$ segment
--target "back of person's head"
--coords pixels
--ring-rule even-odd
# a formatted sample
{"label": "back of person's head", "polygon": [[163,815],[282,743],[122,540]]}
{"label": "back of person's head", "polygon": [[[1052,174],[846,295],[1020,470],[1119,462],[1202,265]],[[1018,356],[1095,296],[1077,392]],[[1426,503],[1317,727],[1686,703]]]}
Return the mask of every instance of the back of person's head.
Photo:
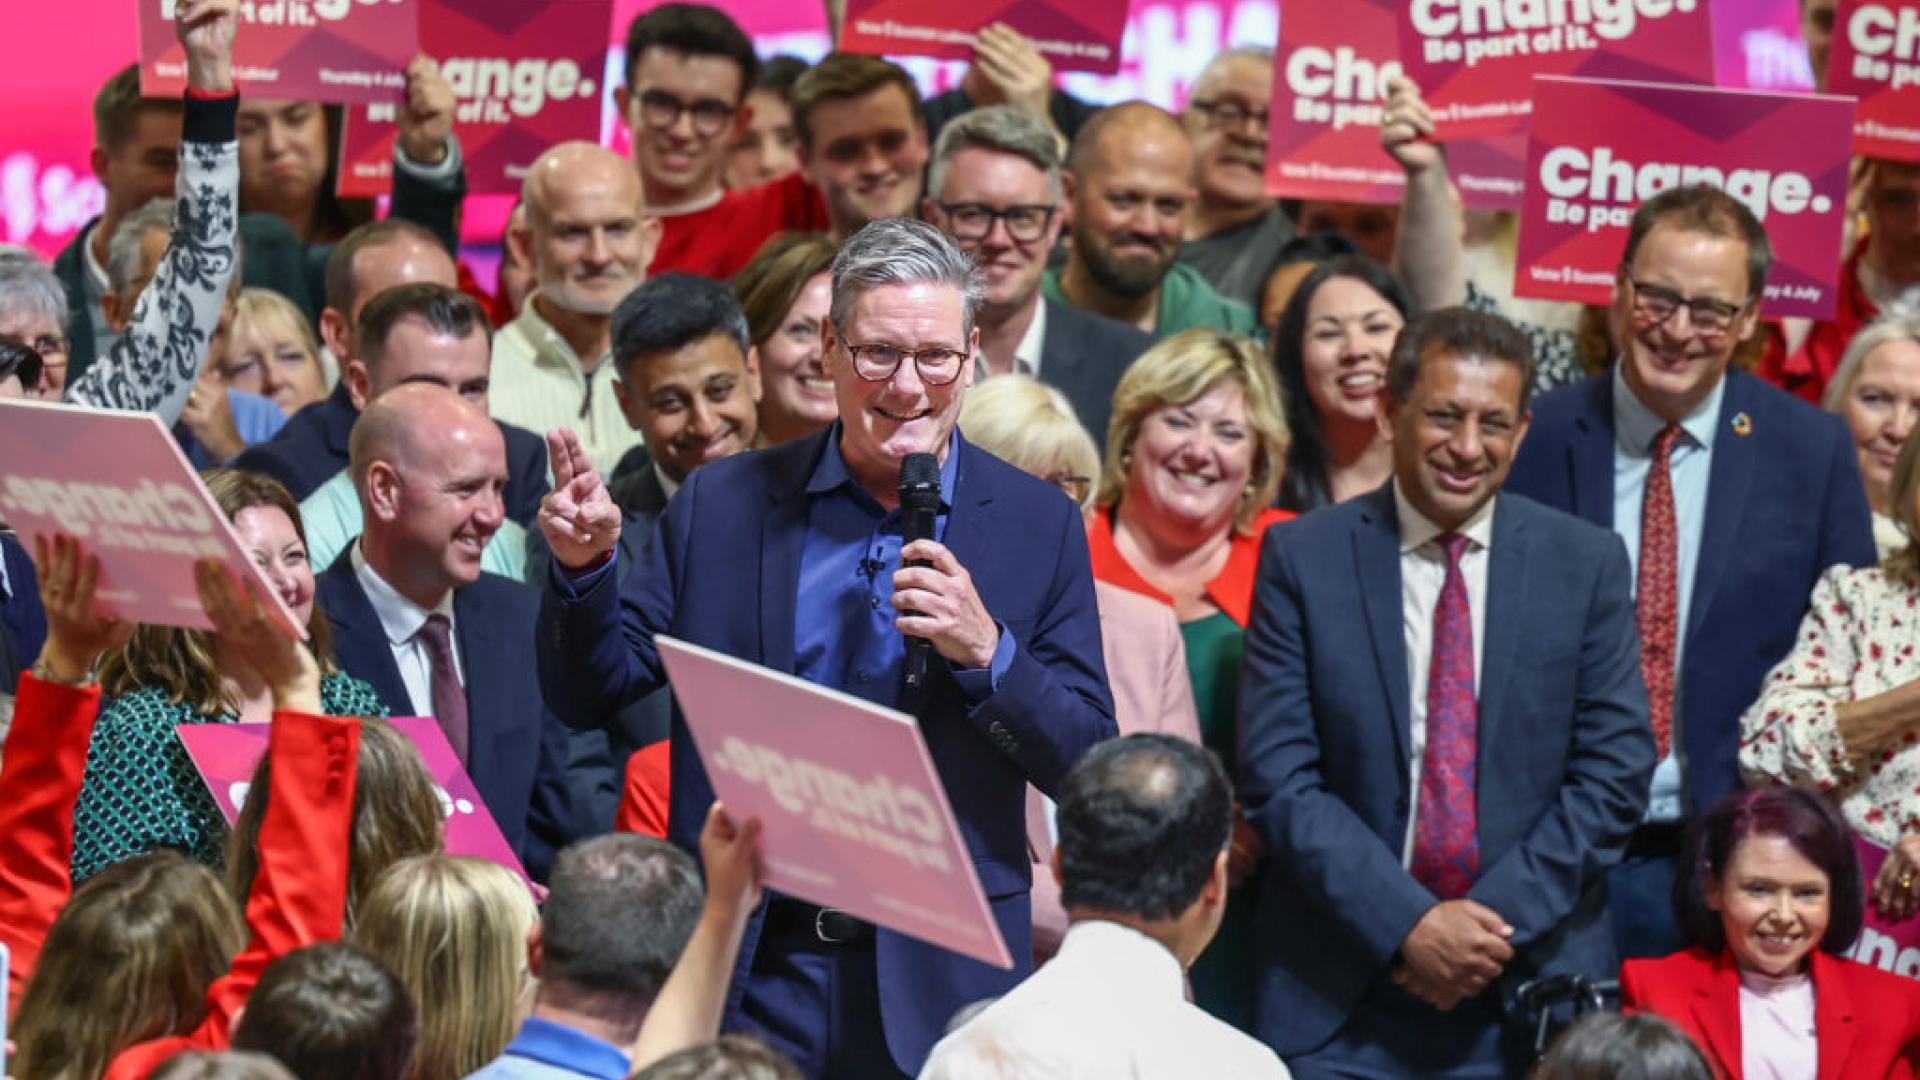
{"label": "back of person's head", "polygon": [[479,858],[438,855],[409,858],[391,866],[357,905],[353,940],[391,968],[419,1006],[419,1038],[408,1080],[460,1080],[500,1055],[518,1027],[526,981],[527,932],[539,918],[524,880],[501,865]]}
{"label": "back of person's head", "polygon": [[651,837],[617,832],[578,842],[564,849],[554,861],[541,926],[540,994],[544,999],[551,989],[565,992],[578,1005],[618,1020],[634,1020],[651,1004],[687,943],[704,902],[704,891],[695,861],[683,849]]}
{"label": "back of person's head", "polygon": [[117,1053],[138,1042],[188,1031],[206,1017],[206,990],[227,968],[244,942],[244,924],[216,875],[175,851],[157,851],[116,864],[88,879],[72,895],[47,933],[33,977],[19,1004],[10,1035],[19,1049],[9,1063],[11,1074],[41,1080],[97,1080]]}
{"label": "back of person's head", "polygon": [[[381,718],[362,718],[354,799],[348,888],[347,925],[353,925],[359,904],[379,877],[395,863],[411,857],[438,853],[442,844],[444,812],[439,791],[414,745],[392,725]],[[226,857],[229,891],[243,907],[259,869],[258,840],[269,797],[271,753],[262,755],[228,840]]]}
{"label": "back of person's head", "polygon": [[719,334],[737,345],[743,364],[753,343],[746,317],[728,286],[704,276],[673,272],[654,276],[627,294],[613,311],[611,326],[612,357],[623,380],[627,378],[628,369],[637,361],[672,352]]}
{"label": "back of person's head", "polygon": [[729,283],[748,323],[750,340],[756,345],[761,345],[782,329],[784,321],[808,282],[817,275],[830,271],[838,247],[824,233],[781,233],[766,241],[748,264],[735,274]]}
{"label": "back of person's head", "polygon": [[877,56],[835,50],[797,78],[789,98],[795,129],[803,148],[812,148],[812,131],[808,123],[813,110],[820,105],[864,97],[888,86],[895,87],[918,114],[920,101],[918,89],[911,76],[897,64]]}
{"label": "back of person's head", "polygon": [[1712,1080],[1713,1073],[1691,1040],[1670,1022],[1650,1014],[1623,1015],[1609,1012],[1587,1014],[1569,1027],[1558,1039],[1532,1075],[1534,1080]]}
{"label": "back of person's head", "polygon": [[1712,185],[1701,183],[1667,189],[1642,202],[1633,213],[1621,262],[1622,274],[1630,272],[1642,243],[1656,225],[1743,242],[1746,251],[1749,299],[1762,295],[1774,254],[1765,228],[1746,203]]}
{"label": "back of person's head", "polygon": [[150,1080],[296,1080],[285,1067],[270,1056],[259,1053],[236,1051],[215,1053],[192,1052],[178,1055],[150,1074]]}
{"label": "back of person's head", "polygon": [[1232,788],[1218,759],[1206,748],[1165,734],[1147,733],[1111,740],[1092,748],[1068,773],[1059,791],[1058,816],[1061,899],[1065,909],[1129,916],[1156,922],[1180,918],[1199,898],[1230,838]]}
{"label": "back of person's head", "polygon": [[733,104],[738,104],[755,84],[760,64],[751,40],[735,21],[719,8],[704,4],[672,2],[656,6],[637,16],[629,25],[626,38],[624,70],[629,87],[633,83],[636,69],[644,52],[655,47],[691,56],[714,56],[733,62],[739,70],[739,96]]}
{"label": "back of person's head", "polygon": [[388,217],[355,227],[336,243],[329,254],[324,273],[325,304],[352,323],[354,308],[369,298],[363,291],[371,282],[364,281],[355,263],[363,252],[392,243],[407,242],[441,250],[441,242],[429,229],[402,218]]}
{"label": "back of person's head", "polygon": [[472,297],[457,289],[431,282],[415,282],[386,289],[367,301],[361,311],[356,332],[357,358],[376,371],[385,355],[388,341],[396,327],[407,319],[417,319],[437,335],[466,340],[478,333],[491,343],[492,328],[484,310]]}
{"label": "back of person's head", "polygon": [[1829,913],[1826,929],[1817,947],[1833,955],[1843,954],[1858,936],[1865,917],[1864,889],[1852,832],[1831,802],[1821,795],[1790,787],[1769,787],[1731,793],[1690,825],[1674,875],[1672,899],[1677,922],[1691,943],[1711,953],[1719,953],[1729,945],[1721,914],[1708,900],[1718,890],[1741,843],[1755,836],[1785,839],[1797,853],[1827,876]]}
{"label": "back of person's head", "polygon": [[415,1005],[403,983],[379,961],[359,947],[340,942],[325,942],[289,952],[269,964],[248,998],[232,1037],[233,1048],[270,1054],[300,1080],[404,1080],[415,1046],[418,1031]]}
{"label": "back of person's head", "polygon": [[723,1035],[714,1041],[685,1049],[660,1060],[637,1074],[634,1080],[802,1080],[804,1074],[788,1059],[756,1039],[743,1035]]}
{"label": "back of person's head", "polygon": [[984,380],[968,390],[957,422],[967,441],[1023,471],[1056,484],[1087,508],[1101,473],[1098,450],[1092,438],[1075,414],[1071,402],[1062,391],[1027,375],[1010,373]]}

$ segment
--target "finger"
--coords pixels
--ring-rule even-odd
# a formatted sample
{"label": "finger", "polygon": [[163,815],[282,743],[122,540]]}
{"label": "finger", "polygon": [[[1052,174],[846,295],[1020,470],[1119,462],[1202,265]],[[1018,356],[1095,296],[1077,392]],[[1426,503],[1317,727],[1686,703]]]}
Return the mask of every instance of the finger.
{"label": "finger", "polygon": [[593,475],[593,468],[577,435],[569,429],[563,429],[567,449],[570,459],[571,473],[576,477]]}
{"label": "finger", "polygon": [[1512,935],[1514,929],[1497,912],[1476,901],[1465,899],[1462,903],[1464,912],[1472,917],[1481,927],[1504,938]]}
{"label": "finger", "polygon": [[564,489],[569,486],[574,477],[571,468],[571,458],[566,449],[564,437],[566,433],[562,428],[547,432],[546,438],[549,455],[549,462],[554,478],[554,487],[556,491]]}
{"label": "finger", "polygon": [[97,555],[87,554],[82,561],[73,597],[75,609],[84,613],[93,614],[95,592],[100,573],[100,563]]}
{"label": "finger", "polygon": [[905,545],[901,552],[902,563],[924,559],[934,569],[951,576],[962,570],[959,562],[943,544],[930,539],[919,539]]}
{"label": "finger", "polygon": [[896,594],[903,591],[916,591],[941,596],[947,595],[953,583],[953,578],[929,567],[908,567],[894,572],[891,581]]}

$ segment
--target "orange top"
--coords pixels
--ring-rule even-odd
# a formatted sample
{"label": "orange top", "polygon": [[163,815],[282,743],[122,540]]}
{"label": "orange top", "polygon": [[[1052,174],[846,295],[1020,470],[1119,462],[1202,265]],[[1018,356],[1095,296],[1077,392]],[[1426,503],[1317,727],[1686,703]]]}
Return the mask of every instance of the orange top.
{"label": "orange top", "polygon": [[[1256,517],[1251,535],[1235,532],[1231,538],[1227,560],[1220,573],[1206,584],[1207,598],[1244,629],[1249,619],[1261,542],[1268,527],[1298,516],[1290,511],[1268,508]],[[1120,552],[1115,541],[1112,507],[1099,509],[1090,521],[1088,531],[1092,570],[1095,579],[1147,596],[1171,607],[1172,599],[1148,583]]]}

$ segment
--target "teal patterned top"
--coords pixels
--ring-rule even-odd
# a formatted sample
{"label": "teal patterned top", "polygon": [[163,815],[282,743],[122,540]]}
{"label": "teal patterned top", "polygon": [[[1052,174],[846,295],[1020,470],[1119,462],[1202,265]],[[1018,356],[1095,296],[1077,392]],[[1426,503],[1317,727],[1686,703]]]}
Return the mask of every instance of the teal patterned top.
{"label": "teal patterned top", "polygon": [[[221,868],[227,828],[222,815],[173,729],[180,724],[237,723],[237,716],[203,716],[189,704],[172,702],[158,687],[146,687],[108,702],[95,724],[74,820],[74,851],[71,868],[74,885],[116,863],[160,848],[173,848],[214,869]],[[389,715],[370,685],[340,673],[322,678],[322,707],[327,716]]]}

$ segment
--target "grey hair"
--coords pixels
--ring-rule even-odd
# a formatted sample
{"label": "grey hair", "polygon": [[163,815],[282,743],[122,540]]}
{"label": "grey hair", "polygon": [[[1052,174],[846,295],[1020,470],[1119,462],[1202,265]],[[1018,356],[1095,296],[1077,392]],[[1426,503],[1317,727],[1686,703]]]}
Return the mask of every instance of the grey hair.
{"label": "grey hair", "polygon": [[1058,137],[1050,126],[1027,111],[1008,105],[996,105],[971,110],[946,124],[941,131],[929,170],[927,192],[937,200],[942,192],[946,172],[954,156],[963,149],[977,148],[1019,156],[1047,175],[1052,199],[1057,202],[1064,196],[1060,174],[1062,155]]}
{"label": "grey hair", "polygon": [[142,264],[140,248],[143,239],[149,232],[158,231],[171,235],[175,210],[175,199],[160,196],[151,200],[121,219],[109,240],[107,270],[110,286],[115,292],[124,296],[141,274]]}
{"label": "grey hair", "polygon": [[1907,292],[1881,316],[1856,333],[1850,342],[1826,387],[1822,403],[1827,411],[1842,415],[1847,397],[1867,355],[1884,344],[1902,341],[1920,342],[1920,288]]}
{"label": "grey hair", "polygon": [[0,317],[25,312],[40,315],[64,328],[69,320],[70,312],[64,287],[48,265],[30,250],[10,245],[0,245]]}
{"label": "grey hair", "polygon": [[1250,60],[1272,65],[1275,60],[1275,51],[1272,47],[1259,45],[1241,45],[1219,52],[1204,67],[1194,81],[1195,86],[1216,70],[1238,60]]}
{"label": "grey hair", "polygon": [[868,290],[885,285],[924,283],[950,286],[960,291],[963,303],[963,336],[970,339],[985,293],[984,276],[972,259],[949,237],[925,222],[904,218],[877,219],[860,228],[841,248],[831,265],[832,295],[829,313],[837,332],[843,332],[857,299]]}

